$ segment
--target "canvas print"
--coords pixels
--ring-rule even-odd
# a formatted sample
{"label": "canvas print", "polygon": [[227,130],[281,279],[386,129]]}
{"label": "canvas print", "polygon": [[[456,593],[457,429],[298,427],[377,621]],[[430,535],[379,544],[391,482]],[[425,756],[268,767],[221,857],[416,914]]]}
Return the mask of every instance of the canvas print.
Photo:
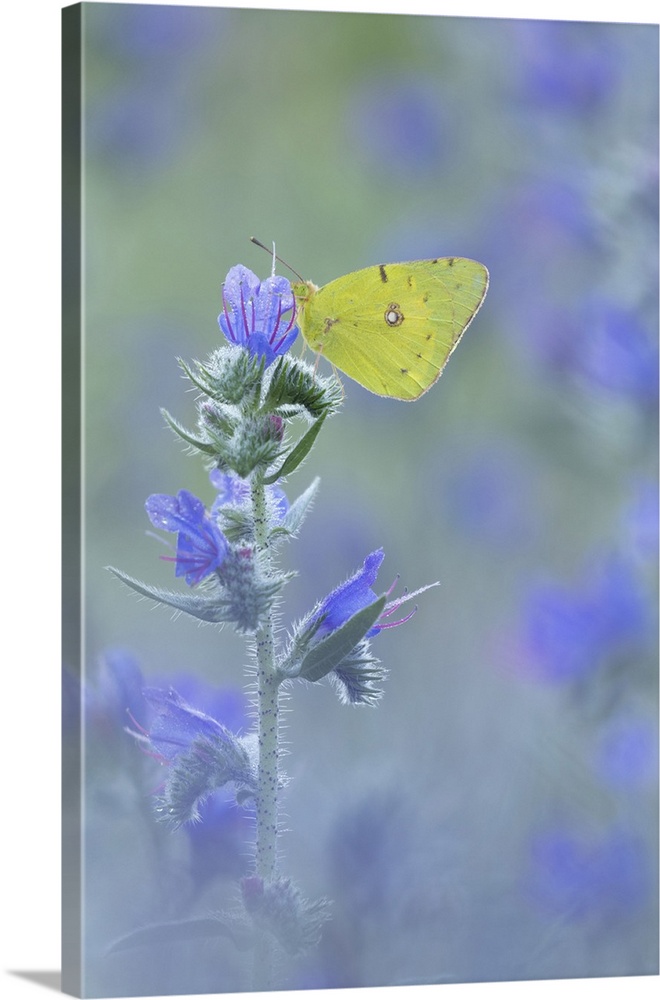
{"label": "canvas print", "polygon": [[63,989],[78,997],[114,997],[645,976],[658,974],[657,615],[658,577],[658,25],[82,2],[63,9],[64,337]]}

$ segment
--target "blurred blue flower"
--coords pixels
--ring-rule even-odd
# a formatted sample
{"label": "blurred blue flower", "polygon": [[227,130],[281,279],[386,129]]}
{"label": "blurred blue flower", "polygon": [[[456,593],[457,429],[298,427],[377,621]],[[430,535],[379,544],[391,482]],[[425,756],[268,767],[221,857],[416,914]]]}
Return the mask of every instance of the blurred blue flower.
{"label": "blurred blue flower", "polygon": [[170,763],[179,755],[191,749],[193,742],[199,738],[224,741],[227,728],[210,716],[188,704],[172,686],[166,690],[148,687],[143,689],[143,695],[148,705],[154,710],[155,716],[147,732],[139,734],[133,733],[141,741],[148,744],[158,760]]}
{"label": "blurred blue flower", "polygon": [[649,625],[647,603],[638,583],[629,566],[615,556],[606,561],[575,589],[554,583],[535,586],[531,591],[525,603],[522,645],[528,669],[546,681],[565,682],[578,679],[595,670],[605,662],[638,645],[647,639]]}
{"label": "blurred blue flower", "polygon": [[[176,689],[171,685],[166,689],[151,687],[143,689],[143,701],[149,715],[144,726],[133,720],[134,725],[125,729],[143,745],[147,753],[161,764],[175,769],[178,761],[197,753],[202,765],[212,747],[236,744],[237,736],[247,721],[245,696],[239,691],[229,688],[216,688],[189,674],[176,675]],[[190,817],[196,821],[181,823],[189,845],[189,872],[196,890],[201,891],[208,882],[216,877],[237,878],[247,871],[249,860],[245,850],[253,832],[253,822],[247,812],[237,806],[236,797],[228,787],[213,788],[212,783],[191,788],[190,797],[200,794]],[[161,805],[174,797],[168,793],[169,776],[165,783],[166,794],[160,801]]]}
{"label": "blurred blue flower", "polygon": [[381,175],[408,176],[427,174],[432,177],[450,152],[456,154],[457,136],[443,98],[442,83],[438,80],[413,75],[396,78],[389,75],[368,79],[353,93],[347,112],[347,127],[351,146],[367,155],[370,170],[377,170]]}
{"label": "blurred blue flower", "polygon": [[547,307],[540,312],[531,311],[528,317],[528,342],[536,362],[541,364],[546,372],[564,380],[577,382],[580,389],[598,393],[603,397],[627,399],[634,407],[655,409],[658,398],[658,349],[650,330],[640,314],[605,296],[589,296],[570,309],[563,307]]}
{"label": "blurred blue flower", "polygon": [[[223,333],[229,342],[247,349],[252,355],[265,358],[266,368],[280,355],[285,354],[297,337],[298,329],[295,325],[296,312],[295,301],[290,284],[284,277],[272,276],[262,281],[251,271],[242,265],[237,265],[228,272],[222,289],[223,311],[218,317],[218,322]],[[286,314],[291,313],[287,321]]]}
{"label": "blurred blue flower", "polygon": [[158,164],[164,165],[177,148],[189,120],[184,114],[175,91],[167,97],[161,81],[141,80],[96,97],[89,107],[86,132],[89,148],[96,156],[106,159],[126,176],[135,175],[136,167],[151,168]]}
{"label": "blurred blue flower", "polygon": [[658,482],[647,480],[637,484],[632,500],[625,508],[623,518],[623,530],[625,538],[635,557],[643,563],[657,565],[659,543],[660,497]]}
{"label": "blurred blue flower", "polygon": [[594,219],[588,180],[577,168],[540,176],[532,181],[519,183],[509,191],[502,189],[490,219],[485,220],[478,258],[487,262],[491,275],[489,298],[492,307],[501,314],[501,323],[510,337],[515,338],[516,351],[529,354],[532,361],[554,335],[553,325],[546,320],[557,304],[582,294],[585,282],[591,275],[591,260],[597,246],[598,230]]}
{"label": "blurred blue flower", "polygon": [[[233,473],[226,473],[219,469],[215,469],[210,472],[209,477],[211,483],[218,493],[211,510],[211,515],[215,516],[222,507],[229,505],[239,506],[248,502],[251,496],[251,487],[249,481],[244,479]],[[266,487],[267,496],[270,503],[272,516],[275,523],[281,523],[289,508],[288,498],[282,488],[274,484]]]}
{"label": "blurred blue flower", "polygon": [[130,650],[119,647],[111,647],[104,650],[99,658],[98,668],[93,676],[85,679],[80,688],[79,696],[89,733],[102,740],[106,745],[119,742],[123,744],[123,729],[133,721],[138,726],[146,724],[147,710],[142,693],[144,678],[136,657]]}
{"label": "blurred blue flower", "polygon": [[147,499],[145,507],[152,524],[157,528],[178,533],[175,576],[185,576],[187,584],[193,586],[216,570],[222,563],[228,552],[228,542],[207,512],[202,502],[187,490],[180,490],[177,496],[154,494]]}
{"label": "blurred blue flower", "polygon": [[94,689],[95,700],[104,706],[104,711],[112,716],[115,722],[125,727],[130,717],[139,724],[145,724],[147,711],[143,696],[144,678],[137,659],[130,650],[119,647],[105,649],[101,658],[99,671]]}
{"label": "blurred blue flower", "polygon": [[658,727],[648,718],[633,716],[624,716],[609,720],[601,735],[595,754],[595,768],[602,781],[613,789],[635,789],[647,787],[655,783],[658,772]]}
{"label": "blurred blue flower", "polygon": [[[315,639],[319,639],[339,628],[355,614],[375,601],[378,595],[372,590],[379,569],[384,557],[384,551],[380,548],[367,556],[361,569],[331,592],[314,611],[311,621],[321,620],[315,634]],[[402,624],[411,618],[416,609],[399,621],[389,622],[383,620],[394,613],[404,600],[410,599],[407,594],[402,600],[392,602],[386,606],[383,613],[376,623],[366,634],[366,638],[376,635],[383,629]],[[394,583],[388,592],[393,589]]]}
{"label": "blurred blue flower", "polygon": [[219,469],[213,469],[209,474],[209,478],[212,485],[217,492],[216,500],[213,506],[240,505],[248,501],[251,495],[250,482],[234,473],[226,473]]}
{"label": "blurred blue flower", "polygon": [[614,44],[615,38],[605,25],[522,20],[511,26],[518,44],[517,60],[513,60],[520,73],[519,83],[521,99],[536,109],[545,109],[587,116],[591,115],[606,103],[616,90],[624,68]]}
{"label": "blurred blue flower", "polygon": [[197,887],[201,888],[209,881],[217,877],[237,879],[246,874],[253,866],[247,847],[254,832],[254,820],[245,810],[237,807],[234,797],[222,789],[212,795],[198,806],[199,822],[189,823],[184,827],[190,848],[190,874]]}
{"label": "blurred blue flower", "polygon": [[410,827],[403,818],[400,796],[393,794],[372,794],[350,808],[344,808],[333,828],[328,846],[328,862],[331,876],[336,885],[335,891],[353,919],[373,919],[389,905],[397,901],[404,886],[411,853],[412,839]]}
{"label": "blurred blue flower", "polygon": [[239,733],[245,729],[248,723],[248,702],[242,690],[232,687],[219,687],[192,673],[174,673],[166,679],[159,679],[151,687],[174,688],[185,702],[218,721],[224,726],[234,732]]}
{"label": "blurred blue flower", "polygon": [[533,506],[531,492],[530,469],[521,458],[497,442],[493,442],[474,452],[464,455],[464,449],[460,448],[460,457],[455,468],[443,469],[440,488],[445,494],[451,523],[479,542],[509,547],[526,543],[533,528]]}
{"label": "blurred blue flower", "polygon": [[225,32],[228,11],[153,5],[128,5],[106,9],[99,5],[90,10],[86,20],[91,56],[98,65],[108,64],[114,71],[98,90],[91,89],[87,98],[85,118],[87,147],[98,157],[104,160],[128,182],[143,179],[143,171],[166,165],[176,152],[185,148],[184,140],[203,122],[204,104],[191,98],[191,81],[199,71],[204,48],[218,59],[218,48]]}
{"label": "blurred blue flower", "polygon": [[542,254],[549,260],[560,249],[564,250],[592,248],[595,244],[597,231],[590,204],[590,192],[586,178],[582,172],[577,170],[542,175],[512,189],[509,197],[498,203],[498,220],[500,224],[502,241],[510,241],[508,256],[521,267],[525,266],[524,254],[519,253],[529,246],[536,260]]}
{"label": "blurred blue flower", "polygon": [[173,60],[189,54],[193,55],[203,44],[208,43],[215,30],[224,26],[225,18],[221,10],[205,11],[201,8],[159,5],[147,5],[136,4],[123,6],[111,17],[103,18],[101,14],[91,21],[96,27],[94,35],[96,44],[102,46],[116,57],[135,60],[142,68],[150,60]]}
{"label": "blurred blue flower", "polygon": [[586,299],[575,318],[576,334],[573,340],[576,370],[583,378],[606,391],[628,397],[640,405],[654,405],[658,398],[658,348],[640,315],[611,299],[602,297]]}
{"label": "blurred blue flower", "polygon": [[[234,795],[227,788],[218,790],[198,805],[199,822],[185,824],[184,829],[190,848],[190,875],[199,890],[210,880],[217,877],[238,878],[248,870],[251,861],[245,848],[253,833],[253,820],[245,810],[237,807]],[[170,678],[168,687],[174,689],[180,701],[178,706],[166,706],[166,714],[171,716],[170,723],[175,722],[174,713],[180,711],[181,705],[186,705],[190,711],[202,713],[201,729],[208,733],[208,725],[204,723],[204,718],[211,719],[211,732],[215,730],[214,721],[234,733],[241,733],[248,725],[248,705],[244,693],[239,689],[215,686],[192,674],[175,674]],[[195,715],[191,719],[183,713],[184,738],[181,742],[186,742],[193,731],[200,735],[199,720]],[[176,724],[168,735],[180,736]],[[154,748],[159,755],[166,756],[161,745]],[[160,726],[167,732],[168,722],[161,719]],[[168,751],[176,750],[177,744],[169,743]]]}
{"label": "blurred blue flower", "polygon": [[527,888],[531,901],[541,910],[569,921],[579,921],[596,914],[608,916],[618,911],[629,912],[641,908],[647,901],[652,883],[646,847],[641,839],[629,832],[613,829],[598,839],[583,837],[562,828],[556,828],[534,837],[530,845],[530,865]]}

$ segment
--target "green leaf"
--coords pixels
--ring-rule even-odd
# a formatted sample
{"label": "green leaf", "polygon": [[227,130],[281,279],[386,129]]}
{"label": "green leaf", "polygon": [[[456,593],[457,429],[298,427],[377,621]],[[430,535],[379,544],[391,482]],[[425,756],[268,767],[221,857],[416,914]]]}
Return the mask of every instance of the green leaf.
{"label": "green leaf", "polygon": [[327,412],[336,412],[343,399],[343,393],[336,379],[328,380],[320,377],[310,365],[300,359],[287,354],[279,359],[272,369],[263,408],[269,411],[273,410],[284,416],[289,416],[297,414],[304,410],[314,419]]}
{"label": "green leaf", "polygon": [[212,455],[216,455],[216,448],[208,442],[195,437],[192,433],[188,431],[174,418],[164,409],[161,409],[161,413],[169,426],[179,437],[192,447],[206,454]]}
{"label": "green leaf", "polygon": [[383,595],[348,619],[343,625],[313,647],[303,658],[298,676],[312,682],[320,680],[341,663],[360,642],[375,623],[384,609],[387,595]]}
{"label": "green leaf", "polygon": [[170,606],[201,620],[213,623],[218,623],[227,620],[226,602],[219,600],[218,596],[209,597],[196,594],[172,591],[150,586],[135,579],[110,565],[108,569],[119,579],[140,595],[151,599],[158,603]]}
{"label": "green leaf", "polygon": [[223,918],[209,917],[201,917],[149,925],[129,933],[119,938],[110,945],[106,954],[125,950],[153,945],[158,945],[223,936],[230,938],[239,950],[246,950],[254,945],[253,935],[244,921],[228,916]]}
{"label": "green leaf", "polygon": [[218,518],[222,531],[231,542],[250,541],[253,536],[253,519],[250,513],[241,508],[234,508],[226,506],[220,508],[218,512]]}
{"label": "green leaf", "polygon": [[320,480],[317,476],[309,486],[291,505],[281,523],[275,531],[281,530],[288,535],[293,536],[297,533],[309,509],[318,489]]}
{"label": "green leaf", "polygon": [[288,475],[292,472],[300,465],[311,449],[327,415],[325,412],[307,431],[287,457],[279,470],[264,479],[264,483],[268,485],[272,484],[282,477]]}
{"label": "green leaf", "polygon": [[193,373],[191,368],[182,358],[177,358],[177,361],[187,378],[203,393],[208,396],[212,396],[214,387],[210,379],[210,375],[204,367],[197,362],[198,374]]}

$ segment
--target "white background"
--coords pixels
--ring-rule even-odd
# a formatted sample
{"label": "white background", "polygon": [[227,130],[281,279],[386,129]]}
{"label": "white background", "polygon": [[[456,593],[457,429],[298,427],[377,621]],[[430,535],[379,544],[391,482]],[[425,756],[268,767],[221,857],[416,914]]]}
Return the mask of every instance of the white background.
{"label": "white background", "polygon": [[[2,130],[2,254],[1,426],[3,603],[1,619],[7,631],[0,672],[1,794],[2,807],[0,975],[3,995],[10,1000],[48,995],[48,988],[16,973],[60,969],[59,871],[59,679],[60,657],[59,598],[60,449],[59,444],[60,326],[59,132],[60,112],[60,2],[53,0],[16,0],[2,10]],[[500,0],[419,0],[348,3],[259,0],[256,4],[236,0],[226,6],[482,16],[525,17],[658,23],[655,4],[644,0],[535,0],[534,4]],[[332,997],[362,1000],[442,996],[443,1000],[543,1000],[559,995],[563,998],[645,998],[656,994],[658,977],[332,991]],[[196,6],[219,6],[202,0]]]}

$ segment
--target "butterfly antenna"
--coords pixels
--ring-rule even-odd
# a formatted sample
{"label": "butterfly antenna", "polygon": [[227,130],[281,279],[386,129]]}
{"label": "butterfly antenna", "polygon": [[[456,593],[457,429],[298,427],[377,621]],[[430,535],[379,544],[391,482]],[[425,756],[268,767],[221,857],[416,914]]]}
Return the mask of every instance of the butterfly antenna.
{"label": "butterfly antenna", "polygon": [[[304,283],[302,276],[285,261],[275,253],[275,247],[273,243],[273,249],[271,250],[255,237],[250,237],[251,242],[263,249],[273,257],[273,261],[277,260],[286,267]],[[273,265],[273,271],[274,269],[274,263]]]}

